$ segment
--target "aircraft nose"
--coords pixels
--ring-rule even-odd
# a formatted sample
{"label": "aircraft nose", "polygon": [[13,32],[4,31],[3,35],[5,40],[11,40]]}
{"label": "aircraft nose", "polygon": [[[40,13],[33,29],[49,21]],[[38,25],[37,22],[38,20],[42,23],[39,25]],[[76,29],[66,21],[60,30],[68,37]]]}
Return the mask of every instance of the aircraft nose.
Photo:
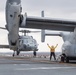
{"label": "aircraft nose", "polygon": [[22,3],[21,2],[21,0],[8,0],[8,2],[12,4],[12,3],[16,2],[18,4]]}
{"label": "aircraft nose", "polygon": [[30,50],[31,46],[29,44],[25,45],[24,43],[23,47],[24,45],[24,48],[28,49],[29,48]]}

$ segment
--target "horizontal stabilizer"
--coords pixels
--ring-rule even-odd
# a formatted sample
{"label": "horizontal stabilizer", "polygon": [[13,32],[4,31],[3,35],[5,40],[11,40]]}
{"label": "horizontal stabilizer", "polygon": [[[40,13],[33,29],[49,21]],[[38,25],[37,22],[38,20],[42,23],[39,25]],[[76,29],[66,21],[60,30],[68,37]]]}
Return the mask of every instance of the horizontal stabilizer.
{"label": "horizontal stabilizer", "polygon": [[41,42],[45,42],[45,30],[41,30]]}
{"label": "horizontal stabilizer", "polygon": [[61,33],[59,32],[51,32],[47,33],[46,31],[45,35],[48,36],[61,36]]}
{"label": "horizontal stabilizer", "polygon": [[0,48],[9,48],[9,45],[0,45]]}
{"label": "horizontal stabilizer", "polygon": [[0,27],[0,29],[2,29],[6,30],[6,28],[2,27]]}
{"label": "horizontal stabilizer", "polygon": [[61,36],[61,32],[53,32],[55,31],[48,32],[45,30],[41,30],[41,42],[45,42],[45,36]]}

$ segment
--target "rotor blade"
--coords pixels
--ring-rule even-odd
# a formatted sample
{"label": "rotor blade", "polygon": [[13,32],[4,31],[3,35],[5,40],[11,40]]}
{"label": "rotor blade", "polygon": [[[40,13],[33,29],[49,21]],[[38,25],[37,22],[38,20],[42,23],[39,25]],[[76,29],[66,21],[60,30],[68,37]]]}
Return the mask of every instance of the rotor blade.
{"label": "rotor blade", "polygon": [[0,29],[2,29],[6,30],[6,28],[2,27],[0,27]]}
{"label": "rotor blade", "polygon": [[18,32],[29,33],[37,33],[42,31],[35,31],[25,30],[21,30]]}
{"label": "rotor blade", "polygon": [[28,30],[21,30],[18,32],[29,33],[31,32]]}
{"label": "rotor blade", "polygon": [[9,48],[9,45],[0,45],[0,48]]}

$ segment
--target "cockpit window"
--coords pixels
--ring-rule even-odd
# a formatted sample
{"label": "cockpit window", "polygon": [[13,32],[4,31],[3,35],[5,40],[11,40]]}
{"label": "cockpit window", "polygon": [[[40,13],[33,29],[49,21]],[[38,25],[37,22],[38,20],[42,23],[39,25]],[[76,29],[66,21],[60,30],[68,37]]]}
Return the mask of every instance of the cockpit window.
{"label": "cockpit window", "polygon": [[28,43],[28,40],[24,40],[25,43]]}
{"label": "cockpit window", "polygon": [[23,44],[23,39],[22,42]]}
{"label": "cockpit window", "polygon": [[16,2],[18,4],[22,3],[21,2],[21,0],[8,0],[9,2],[9,3],[13,4],[11,3]]}

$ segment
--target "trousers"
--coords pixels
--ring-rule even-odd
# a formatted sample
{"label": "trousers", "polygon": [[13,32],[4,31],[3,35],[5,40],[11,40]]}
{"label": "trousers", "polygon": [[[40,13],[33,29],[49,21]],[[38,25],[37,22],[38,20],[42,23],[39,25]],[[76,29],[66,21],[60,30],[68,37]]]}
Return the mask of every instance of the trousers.
{"label": "trousers", "polygon": [[53,55],[54,59],[55,61],[56,59],[55,52],[50,52],[50,61]]}

